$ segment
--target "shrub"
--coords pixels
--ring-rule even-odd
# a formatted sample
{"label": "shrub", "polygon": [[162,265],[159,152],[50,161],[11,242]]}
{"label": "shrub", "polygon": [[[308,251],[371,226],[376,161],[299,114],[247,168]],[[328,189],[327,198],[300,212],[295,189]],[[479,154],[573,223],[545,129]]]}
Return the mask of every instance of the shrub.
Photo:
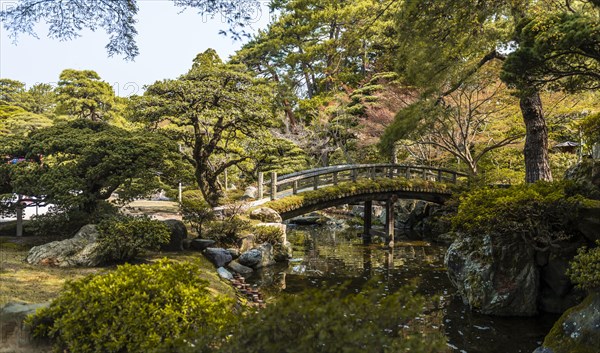
{"label": "shrub", "polygon": [[344,352],[348,353],[372,351],[399,352],[409,351],[422,353],[443,351],[446,347],[444,339],[440,333],[428,332],[419,323],[418,316],[422,314],[425,306],[425,299],[419,295],[415,295],[412,288],[404,288],[393,294],[386,293],[382,288],[363,289],[359,294],[345,294],[346,289],[342,287],[331,291],[310,290],[298,295],[288,295],[255,314],[242,318],[228,341],[219,352],[228,353],[240,352],[251,353],[310,352],[333,353]]}
{"label": "shrub", "polygon": [[577,219],[577,211],[579,207],[593,201],[571,193],[576,188],[568,182],[555,183],[539,182],[534,184],[520,185],[507,188],[483,188],[474,190],[461,195],[457,214],[451,219],[454,229],[464,233],[476,235],[485,234],[497,234],[509,237],[515,236],[523,238],[527,243],[540,250],[544,250],[551,246],[576,234],[574,224]]}
{"label": "shrub", "polygon": [[266,242],[270,243],[271,245],[275,245],[282,242],[281,241],[283,238],[283,233],[282,229],[278,227],[268,226],[254,226],[251,230],[255,237],[255,242],[258,244],[262,244]]}
{"label": "shrub", "polygon": [[584,247],[579,249],[577,254],[571,262],[567,273],[573,282],[583,289],[592,290],[600,289],[600,241],[596,241],[598,246],[590,249]]}
{"label": "shrub", "polygon": [[251,227],[251,223],[249,220],[245,219],[238,215],[233,215],[223,220],[210,222],[205,233],[206,238],[216,240],[221,246],[237,246],[240,237],[249,231]]}
{"label": "shrub", "polygon": [[145,217],[121,216],[102,221],[98,225],[100,250],[106,262],[124,262],[133,259],[144,249],[151,250],[158,250],[161,244],[165,244],[169,242],[170,238],[170,231],[165,223]]}
{"label": "shrub", "polygon": [[233,299],[213,295],[207,286],[208,282],[201,279],[203,274],[198,265],[191,263],[176,263],[165,259],[153,264],[119,266],[116,271],[103,275],[90,276],[74,282],[68,282],[58,298],[47,308],[42,309],[25,321],[36,338],[52,338],[55,350],[81,353],[94,352],[110,353],[114,352],[143,353],[163,349],[168,352],[170,346],[193,333],[197,337],[195,345],[206,348],[211,345],[211,340],[233,317],[232,311]]}
{"label": "shrub", "polygon": [[189,222],[191,226],[200,238],[202,235],[202,228],[205,223],[214,219],[215,217],[212,207],[205,200],[200,190],[189,190],[182,193],[182,200],[181,207],[183,218],[183,220]]}

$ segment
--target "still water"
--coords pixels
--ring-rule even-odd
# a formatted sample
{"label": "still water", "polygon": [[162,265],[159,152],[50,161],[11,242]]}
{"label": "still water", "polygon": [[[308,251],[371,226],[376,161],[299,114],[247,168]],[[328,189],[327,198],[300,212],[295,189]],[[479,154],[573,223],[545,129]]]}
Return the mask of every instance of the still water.
{"label": "still water", "polygon": [[494,353],[531,352],[539,345],[558,317],[554,315],[544,315],[533,318],[505,318],[480,315],[470,312],[457,295],[446,275],[444,263],[445,246],[424,241],[398,240],[392,252],[381,244],[363,245],[361,239],[356,236],[358,231],[352,228],[338,229],[322,226],[289,226],[287,235],[294,248],[293,258],[288,265],[270,268],[254,274],[248,281],[258,285],[268,299],[283,293],[297,293],[307,288],[325,288],[350,282],[350,288],[358,291],[365,282],[375,276],[390,291],[416,281],[419,292],[427,297],[440,297],[440,302],[430,315],[430,328],[441,330],[447,336],[448,352],[483,353]]}

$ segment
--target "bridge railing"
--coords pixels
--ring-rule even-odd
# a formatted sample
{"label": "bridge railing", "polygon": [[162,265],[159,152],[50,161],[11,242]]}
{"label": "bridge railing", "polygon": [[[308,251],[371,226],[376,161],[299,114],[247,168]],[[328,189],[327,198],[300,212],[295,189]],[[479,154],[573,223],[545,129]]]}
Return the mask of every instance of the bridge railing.
{"label": "bridge railing", "polygon": [[456,183],[459,177],[466,177],[467,174],[447,169],[424,166],[420,166],[393,164],[364,164],[362,165],[340,165],[313,169],[279,176],[274,172],[270,173],[270,180],[264,181],[264,173],[259,173],[258,188],[258,196],[261,200],[265,195],[265,191],[268,191],[268,195],[272,201],[279,196],[286,196],[309,190],[317,190],[319,187],[327,185],[336,185],[341,182],[346,181],[355,181],[362,178],[366,178],[373,179],[385,177],[389,178],[400,177],[450,183]]}

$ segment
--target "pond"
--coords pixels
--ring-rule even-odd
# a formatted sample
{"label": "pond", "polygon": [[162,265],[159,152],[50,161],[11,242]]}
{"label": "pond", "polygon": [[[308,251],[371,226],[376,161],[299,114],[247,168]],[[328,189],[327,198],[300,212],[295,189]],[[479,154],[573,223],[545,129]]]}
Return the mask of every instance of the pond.
{"label": "pond", "polygon": [[246,280],[259,286],[266,297],[275,297],[283,293],[298,293],[308,288],[325,288],[349,282],[350,289],[357,290],[371,278],[375,278],[391,291],[416,281],[418,292],[428,297],[439,296],[441,302],[430,312],[428,327],[444,332],[450,352],[481,353],[531,352],[538,347],[556,320],[557,315],[542,315],[532,318],[510,318],[481,315],[472,312],[465,306],[448,279],[444,265],[446,246],[423,241],[411,241],[404,235],[391,251],[382,244],[363,245],[357,234],[359,230],[351,228],[337,229],[325,226],[289,226],[288,228],[288,239],[294,246],[293,258],[288,265],[269,268],[252,275]]}

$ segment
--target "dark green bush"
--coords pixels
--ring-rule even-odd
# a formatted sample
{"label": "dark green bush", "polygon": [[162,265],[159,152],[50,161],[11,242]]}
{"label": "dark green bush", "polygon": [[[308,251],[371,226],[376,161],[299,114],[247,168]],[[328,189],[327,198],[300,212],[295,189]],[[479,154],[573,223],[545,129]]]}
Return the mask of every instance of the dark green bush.
{"label": "dark green bush", "polygon": [[142,250],[158,250],[161,244],[165,244],[169,242],[170,238],[170,231],[165,223],[145,217],[120,216],[101,221],[98,225],[99,237],[99,246],[104,258],[107,263],[118,262],[125,262],[135,258]]}
{"label": "dark green bush", "polygon": [[90,276],[78,281],[68,282],[58,298],[54,300],[48,308],[42,309],[27,319],[26,324],[30,326],[35,337],[52,338],[56,352],[99,353],[145,353],[157,350],[171,351],[170,346],[181,344],[182,339],[194,334],[197,351],[203,352],[213,345],[213,338],[234,318],[232,312],[233,299],[213,295],[207,286],[208,282],[201,279],[204,274],[196,264],[172,262],[166,259],[154,264],[119,266],[116,271],[103,275]]}
{"label": "dark green bush", "polygon": [[239,353],[319,352],[324,353],[402,352],[437,353],[443,351],[446,347],[444,337],[438,332],[427,330],[417,319],[424,311],[425,299],[413,292],[413,288],[404,288],[393,294],[387,293],[381,288],[365,289],[358,294],[346,295],[344,287],[329,291],[310,290],[301,294],[286,296],[255,314],[242,318],[230,338],[220,351],[224,353]]}
{"label": "dark green bush", "polygon": [[199,237],[202,237],[202,231],[203,225],[215,218],[215,216],[212,207],[205,200],[200,190],[189,190],[182,193],[181,211],[182,209],[183,220],[189,223]]}
{"label": "dark green bush", "polygon": [[577,254],[571,262],[567,273],[573,282],[577,284],[581,289],[594,290],[600,289],[600,241],[597,241],[597,246],[589,249],[585,247],[579,249]]}
{"label": "dark green bush", "polygon": [[507,188],[480,188],[461,195],[457,214],[452,219],[452,223],[455,230],[472,235],[491,234],[497,234],[509,237],[515,236],[523,238],[527,243],[541,250],[571,237],[578,233],[574,225],[577,219],[578,208],[596,202],[574,194],[577,188],[569,182],[551,183],[543,182],[532,184],[520,185]]}
{"label": "dark green bush", "polygon": [[237,246],[240,238],[250,230],[251,224],[249,220],[243,218],[238,215],[234,215],[222,220],[209,222],[205,235],[206,238],[215,240],[222,246]]}
{"label": "dark green bush", "polygon": [[283,233],[282,229],[278,227],[268,226],[254,226],[251,231],[255,237],[255,242],[258,244],[262,244],[266,242],[272,245],[280,243],[283,238]]}

